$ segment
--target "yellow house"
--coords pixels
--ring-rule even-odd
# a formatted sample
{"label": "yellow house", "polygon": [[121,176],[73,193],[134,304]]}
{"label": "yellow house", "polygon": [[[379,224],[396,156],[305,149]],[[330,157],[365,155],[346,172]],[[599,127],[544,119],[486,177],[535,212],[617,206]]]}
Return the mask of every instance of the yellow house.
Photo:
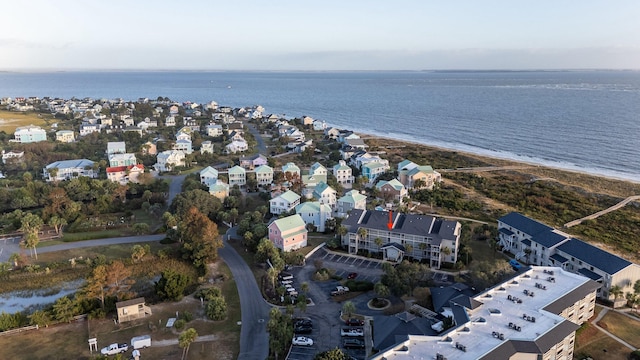
{"label": "yellow house", "polygon": [[152,314],[150,307],[146,306],[144,296],[139,298],[133,299],[116,303],[117,314],[119,323],[130,321]]}

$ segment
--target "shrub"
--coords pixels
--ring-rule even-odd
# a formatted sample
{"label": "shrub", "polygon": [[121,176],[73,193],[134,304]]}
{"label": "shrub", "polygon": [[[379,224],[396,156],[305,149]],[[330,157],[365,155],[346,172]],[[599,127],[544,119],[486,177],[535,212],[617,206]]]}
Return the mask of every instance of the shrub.
{"label": "shrub", "polygon": [[186,323],[187,322],[183,319],[179,319],[174,322],[174,326],[177,330],[181,330],[185,327]]}
{"label": "shrub", "polygon": [[211,287],[207,288],[204,288],[200,289],[194,293],[194,298],[198,299],[202,298],[207,301],[209,301],[213,298],[222,296],[221,290],[219,288],[215,287]]}
{"label": "shrub", "polygon": [[348,280],[345,282],[345,286],[350,287],[348,288],[352,291],[362,291],[364,292],[368,291],[373,290],[374,286],[373,282],[366,281],[352,280]]}
{"label": "shrub", "polygon": [[184,311],[182,314],[182,318],[186,321],[184,322],[189,322],[193,320],[193,318],[194,318],[192,313],[188,311]]}
{"label": "shrub", "polygon": [[206,312],[208,317],[213,320],[222,320],[226,317],[227,311],[227,306],[224,297],[220,297],[216,297],[211,300],[207,303]]}

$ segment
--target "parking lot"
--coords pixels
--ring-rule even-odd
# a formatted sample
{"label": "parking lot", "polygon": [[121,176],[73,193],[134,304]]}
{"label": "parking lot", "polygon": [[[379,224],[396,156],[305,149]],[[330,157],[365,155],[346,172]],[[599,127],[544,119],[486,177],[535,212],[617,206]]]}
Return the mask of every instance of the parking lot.
{"label": "parking lot", "polygon": [[368,259],[364,257],[333,253],[321,248],[313,257],[313,261],[316,259],[320,259],[323,263],[324,267],[334,270],[336,275],[346,278],[349,273],[356,272],[358,275],[356,280],[369,281],[374,283],[379,281],[383,273],[382,266],[383,261],[372,259]]}
{"label": "parking lot", "polygon": [[[329,293],[342,283],[332,279],[325,281],[313,281],[312,276],[315,271],[315,263],[318,259],[322,261],[322,267],[333,270],[335,274],[345,279],[351,273],[357,273],[355,280],[368,281],[375,283],[379,281],[383,273],[381,261],[331,252],[322,248],[315,253],[306,261],[306,265],[302,267],[296,267],[290,270],[294,277],[292,285],[300,291],[302,283],[306,281],[309,285],[308,296],[314,304],[309,305],[303,315],[298,309],[295,316],[309,317],[313,323],[313,331],[309,334],[300,334],[311,338],[315,343],[311,346],[293,346],[287,359],[294,360],[312,360],[318,353],[335,348],[340,348],[347,354],[357,359],[365,359],[366,355],[364,349],[344,349],[340,332],[341,328],[345,326],[344,322],[340,319],[342,303],[335,300]],[[375,295],[371,293],[366,293],[350,299],[356,307],[356,313],[364,315],[372,315],[376,312],[368,308],[367,303]]]}

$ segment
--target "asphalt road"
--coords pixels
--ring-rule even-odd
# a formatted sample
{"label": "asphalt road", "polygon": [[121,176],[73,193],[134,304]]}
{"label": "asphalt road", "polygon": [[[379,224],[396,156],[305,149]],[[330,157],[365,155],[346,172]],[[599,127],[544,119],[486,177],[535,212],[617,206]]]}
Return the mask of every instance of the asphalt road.
{"label": "asphalt road", "polygon": [[264,155],[268,154],[267,153],[267,149],[263,139],[254,125],[250,123],[246,123],[246,125],[249,131],[254,137],[256,140],[257,144],[258,152],[263,154]]}
{"label": "asphalt road", "polygon": [[268,354],[268,334],[266,329],[266,325],[268,321],[270,306],[264,300],[255,280],[252,272],[242,257],[224,240],[225,246],[219,250],[219,254],[229,267],[236,282],[240,300],[242,326],[241,324],[240,349],[238,359],[257,360],[263,360],[267,358]]}
{"label": "asphalt road", "polygon": [[[151,235],[111,238],[107,238],[66,243],[49,246],[39,247],[37,249],[38,254],[72,249],[107,245],[133,243],[158,241],[164,238],[166,234],[157,234],[155,235]],[[19,253],[21,250],[19,246],[20,238],[16,238],[12,240],[7,240],[5,245],[4,240],[0,242],[0,262],[7,262],[13,253]],[[29,253],[29,249],[21,249],[27,254]]]}

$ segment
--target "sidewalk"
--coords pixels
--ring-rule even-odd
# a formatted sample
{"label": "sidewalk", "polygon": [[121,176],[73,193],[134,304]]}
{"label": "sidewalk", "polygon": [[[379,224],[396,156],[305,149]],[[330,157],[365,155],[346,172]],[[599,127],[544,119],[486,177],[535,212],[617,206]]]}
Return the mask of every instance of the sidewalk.
{"label": "sidewalk", "polygon": [[[607,335],[633,351],[637,350],[636,348],[618,337],[604,329],[597,324],[606,314],[606,313],[611,309],[607,307],[603,307],[603,308],[598,315],[591,323],[595,327]],[[612,311],[615,311],[619,313],[623,313],[624,314],[625,313],[621,311],[617,311],[612,309]],[[626,315],[632,317],[631,315],[625,314]]]}

